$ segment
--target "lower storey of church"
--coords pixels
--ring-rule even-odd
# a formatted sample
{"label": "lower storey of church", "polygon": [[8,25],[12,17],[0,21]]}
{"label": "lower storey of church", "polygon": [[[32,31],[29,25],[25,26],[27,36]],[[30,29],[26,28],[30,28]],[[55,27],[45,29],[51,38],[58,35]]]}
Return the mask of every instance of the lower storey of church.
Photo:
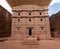
{"label": "lower storey of church", "polygon": [[[19,41],[30,40],[28,41],[33,40],[37,40],[40,41],[38,40],[49,39],[50,37],[50,32],[49,28],[45,27],[33,26],[24,26],[18,27],[14,26],[12,29],[12,39],[21,40]],[[15,27],[15,28],[14,29],[14,27]]]}
{"label": "lower storey of church", "polygon": [[[43,28],[45,29],[38,27],[40,26],[29,27],[31,26],[28,27],[24,26],[23,25],[21,29],[21,27],[19,28],[12,28],[15,30],[12,32],[12,36],[11,36],[13,40],[19,40],[20,41],[22,45],[39,45],[40,43],[37,41],[44,40],[49,40],[50,38],[50,33],[49,28]],[[42,30],[41,31],[41,29],[42,29]],[[35,47],[36,46],[34,46],[34,47]]]}

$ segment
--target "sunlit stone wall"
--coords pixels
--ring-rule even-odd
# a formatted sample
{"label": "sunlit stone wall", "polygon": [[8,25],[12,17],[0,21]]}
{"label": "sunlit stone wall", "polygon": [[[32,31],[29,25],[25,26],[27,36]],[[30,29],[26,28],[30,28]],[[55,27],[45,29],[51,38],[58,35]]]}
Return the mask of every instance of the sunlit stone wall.
{"label": "sunlit stone wall", "polygon": [[37,41],[37,37],[39,37],[39,39],[49,39],[50,37],[50,28],[49,23],[48,10],[48,6],[44,6],[30,5],[22,5],[14,7],[13,8],[12,12],[13,10],[12,20],[12,31],[11,29],[12,34],[12,38],[15,39],[25,40],[27,38],[35,38]]}

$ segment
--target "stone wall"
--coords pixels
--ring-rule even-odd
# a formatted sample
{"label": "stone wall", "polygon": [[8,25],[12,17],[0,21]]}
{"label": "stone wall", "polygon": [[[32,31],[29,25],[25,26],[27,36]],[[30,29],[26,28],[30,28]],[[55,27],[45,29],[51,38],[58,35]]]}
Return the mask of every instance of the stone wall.
{"label": "stone wall", "polygon": [[50,17],[50,24],[51,32],[51,36],[55,38],[60,38],[60,12],[59,12],[55,14]]}
{"label": "stone wall", "polygon": [[11,14],[4,8],[1,6],[0,7],[0,37],[4,37],[11,36],[11,17],[10,19]]}
{"label": "stone wall", "polygon": [[[48,11],[48,7],[46,6],[40,6],[40,7],[36,5],[23,5],[19,6],[13,7],[13,11],[12,20],[12,32],[11,30],[13,39],[19,39],[23,40],[30,37],[38,39],[36,38],[39,37],[41,39],[49,39],[50,37],[50,29],[49,22]],[[32,34],[33,35],[29,36],[29,28],[33,29],[32,30]]]}

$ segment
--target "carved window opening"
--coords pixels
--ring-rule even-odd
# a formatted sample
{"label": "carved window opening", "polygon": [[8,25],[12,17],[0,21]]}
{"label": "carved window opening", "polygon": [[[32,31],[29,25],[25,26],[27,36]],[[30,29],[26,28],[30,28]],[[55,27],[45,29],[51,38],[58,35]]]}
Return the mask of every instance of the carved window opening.
{"label": "carved window opening", "polygon": [[18,19],[18,22],[20,22],[20,19]]}
{"label": "carved window opening", "polygon": [[31,15],[31,13],[28,14]]}
{"label": "carved window opening", "polygon": [[31,22],[31,19],[28,20]]}
{"label": "carved window opening", "polygon": [[20,15],[20,13],[17,14]]}
{"label": "carved window opening", "polygon": [[40,15],[42,14],[41,12]]}
{"label": "carved window opening", "polygon": [[41,20],[42,21],[43,21],[42,17]]}

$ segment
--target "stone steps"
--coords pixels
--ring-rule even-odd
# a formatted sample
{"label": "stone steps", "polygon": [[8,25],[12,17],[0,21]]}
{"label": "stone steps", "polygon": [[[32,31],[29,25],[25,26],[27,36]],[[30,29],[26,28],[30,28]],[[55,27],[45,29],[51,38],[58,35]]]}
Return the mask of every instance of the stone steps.
{"label": "stone steps", "polygon": [[26,41],[21,43],[24,45],[39,45],[39,43],[34,41],[29,41],[31,42],[28,41],[27,43]]}
{"label": "stone steps", "polygon": [[38,40],[37,42],[36,38],[28,38],[21,43],[24,45],[39,45]]}

